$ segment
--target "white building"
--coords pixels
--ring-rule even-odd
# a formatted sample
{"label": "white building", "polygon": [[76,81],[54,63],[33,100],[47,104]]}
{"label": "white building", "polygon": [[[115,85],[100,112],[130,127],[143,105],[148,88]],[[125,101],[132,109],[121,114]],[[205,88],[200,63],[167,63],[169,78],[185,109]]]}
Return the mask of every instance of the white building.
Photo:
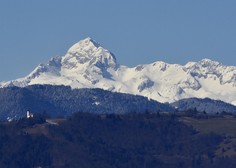
{"label": "white building", "polygon": [[27,111],[27,118],[33,118],[33,113],[32,113],[29,111]]}

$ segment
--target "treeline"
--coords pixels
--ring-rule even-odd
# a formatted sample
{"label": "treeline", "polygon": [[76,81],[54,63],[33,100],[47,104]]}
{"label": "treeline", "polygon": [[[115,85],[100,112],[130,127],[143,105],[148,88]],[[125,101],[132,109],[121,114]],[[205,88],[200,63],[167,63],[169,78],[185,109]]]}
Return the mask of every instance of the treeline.
{"label": "treeline", "polygon": [[[167,168],[200,167],[207,168],[212,167],[216,168],[223,167],[236,167],[236,158],[231,158],[221,157],[215,154],[218,145],[224,141],[224,136],[212,133],[206,134],[200,134],[191,127],[179,121],[177,116],[155,113],[132,113],[124,115],[122,114],[94,114],[81,112],[75,114],[67,119],[59,122],[59,125],[48,124],[44,118],[40,117],[28,119],[23,119],[9,123],[4,123],[0,124],[0,167],[35,167],[39,166],[44,167],[75,167],[88,168],[92,167],[103,168],[131,167],[142,168],[156,167],[161,168]],[[58,122],[55,118],[52,122]]]}

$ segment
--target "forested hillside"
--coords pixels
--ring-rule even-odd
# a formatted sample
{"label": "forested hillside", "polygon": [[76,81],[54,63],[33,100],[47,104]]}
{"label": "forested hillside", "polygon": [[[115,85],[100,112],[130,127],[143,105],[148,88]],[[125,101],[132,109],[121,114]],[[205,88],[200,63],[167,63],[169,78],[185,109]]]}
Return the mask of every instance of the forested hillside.
{"label": "forested hillside", "polygon": [[202,99],[198,98],[190,98],[186,99],[183,99],[170,104],[172,106],[178,109],[178,111],[186,111],[190,109],[195,109],[199,112],[205,112],[209,114],[213,114],[225,112],[226,113],[236,113],[236,106],[233,105],[219,100],[214,100],[207,98]]}
{"label": "forested hillside", "polygon": [[9,123],[0,123],[0,167],[9,168],[30,168],[39,166],[44,167],[74,167],[89,168],[93,167],[100,168],[112,168],[123,167],[148,168],[152,167],[165,168],[199,167],[206,168],[221,168],[223,167],[232,168],[236,166],[236,160],[234,155],[229,156],[223,155],[228,148],[221,148],[221,145],[232,143],[228,137],[222,134],[207,132],[200,132],[193,127],[186,124],[179,120],[183,117],[173,115],[161,114],[157,113],[153,114],[148,113],[140,114],[135,113],[122,115],[112,114],[106,114],[76,113],[71,118],[46,120],[41,116],[29,119],[23,119]]}
{"label": "forested hillside", "polygon": [[103,113],[112,113],[121,114],[135,112],[141,112],[150,111],[154,112],[161,111],[173,111],[173,108],[167,104],[163,104],[149,99],[145,97],[127,94],[117,93],[112,92],[99,89],[71,89],[71,87],[62,86],[44,85],[34,85],[23,88],[16,87],[0,88],[0,120],[4,120],[8,118],[18,119],[22,117],[26,116],[26,111],[30,111],[34,113],[45,113],[50,116],[54,117],[59,116],[69,116],[75,112],[84,111],[82,112]]}

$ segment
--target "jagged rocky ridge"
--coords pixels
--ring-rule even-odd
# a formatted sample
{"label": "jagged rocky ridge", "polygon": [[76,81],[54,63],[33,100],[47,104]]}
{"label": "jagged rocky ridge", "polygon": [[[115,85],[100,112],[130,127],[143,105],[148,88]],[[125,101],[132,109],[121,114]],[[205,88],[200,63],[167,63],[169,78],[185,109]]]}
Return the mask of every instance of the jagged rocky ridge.
{"label": "jagged rocky ridge", "polygon": [[192,97],[217,99],[236,105],[236,67],[232,66],[225,66],[218,62],[207,59],[204,59],[198,62],[190,62],[185,65],[171,64],[159,61],[150,64],[140,65],[132,68],[118,64],[115,57],[112,53],[90,38],[86,38],[72,46],[65,55],[65,56],[52,58],[47,64],[41,64],[32,72],[26,77],[10,81],[0,83],[0,87],[15,86],[23,87],[35,84],[46,84],[71,86],[73,88],[101,88],[106,90],[145,96],[161,102],[173,102],[178,100]]}

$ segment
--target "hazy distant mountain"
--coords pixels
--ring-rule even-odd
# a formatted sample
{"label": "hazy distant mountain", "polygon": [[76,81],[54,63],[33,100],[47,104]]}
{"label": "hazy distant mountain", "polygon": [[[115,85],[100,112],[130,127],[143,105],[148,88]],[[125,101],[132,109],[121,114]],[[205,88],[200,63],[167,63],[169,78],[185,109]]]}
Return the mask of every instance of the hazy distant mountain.
{"label": "hazy distant mountain", "polygon": [[171,102],[182,99],[192,97],[203,98],[208,97],[214,99],[218,99],[232,104],[236,104],[236,67],[232,66],[225,66],[218,62],[212,61],[208,59],[204,59],[198,62],[190,62],[185,65],[169,64],[160,61],[149,64],[141,65],[131,68],[118,64],[115,57],[112,53],[90,38],[86,38],[72,46],[68,51],[65,56],[53,58],[46,64],[41,64],[32,72],[26,77],[10,81],[0,83],[0,87],[13,86],[25,87],[26,86],[36,84],[46,84],[71,86],[73,88],[100,88],[112,91],[145,96],[161,102]]}

